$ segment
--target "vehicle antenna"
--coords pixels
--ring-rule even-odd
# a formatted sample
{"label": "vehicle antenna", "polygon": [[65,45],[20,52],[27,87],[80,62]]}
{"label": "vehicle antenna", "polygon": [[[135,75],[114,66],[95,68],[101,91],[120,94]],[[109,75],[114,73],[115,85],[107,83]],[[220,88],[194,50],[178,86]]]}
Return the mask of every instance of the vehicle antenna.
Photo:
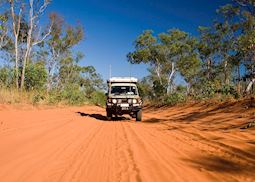
{"label": "vehicle antenna", "polygon": [[132,66],[130,62],[129,64],[129,68],[130,74],[129,72],[130,76],[130,81],[129,92],[131,92],[131,80],[132,72],[131,74],[132,68]]}
{"label": "vehicle antenna", "polygon": [[130,67],[129,65],[129,73],[130,71],[129,75],[130,73],[130,79],[132,75],[132,67],[131,63],[129,63]]}
{"label": "vehicle antenna", "polygon": [[109,66],[109,80],[112,76],[112,72],[111,63]]}
{"label": "vehicle antenna", "polygon": [[111,89],[111,82],[112,72],[111,63],[109,66],[109,77],[108,88],[109,88],[108,92],[110,95]]}

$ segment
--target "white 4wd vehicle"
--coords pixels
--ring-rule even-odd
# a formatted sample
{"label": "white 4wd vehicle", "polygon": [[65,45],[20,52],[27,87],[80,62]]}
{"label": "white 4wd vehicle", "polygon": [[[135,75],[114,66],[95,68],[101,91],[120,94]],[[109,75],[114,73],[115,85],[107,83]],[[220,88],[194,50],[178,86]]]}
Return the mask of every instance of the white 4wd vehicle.
{"label": "white 4wd vehicle", "polygon": [[139,95],[138,89],[136,84],[138,80],[136,78],[124,77],[112,77],[107,81],[108,85],[108,89],[106,105],[106,111],[108,119],[111,119],[113,115],[118,116],[118,115],[129,114],[132,118],[136,118],[136,121],[141,121],[142,119],[142,100]]}

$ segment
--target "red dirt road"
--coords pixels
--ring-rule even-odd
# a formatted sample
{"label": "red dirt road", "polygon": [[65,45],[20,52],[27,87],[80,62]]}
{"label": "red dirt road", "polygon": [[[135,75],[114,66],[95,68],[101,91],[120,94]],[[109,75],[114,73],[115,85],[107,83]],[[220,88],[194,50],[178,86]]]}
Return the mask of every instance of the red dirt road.
{"label": "red dirt road", "polygon": [[26,107],[20,109],[9,106],[0,106],[0,182],[35,182],[39,181],[54,182],[68,182],[75,181],[87,182],[143,181],[147,182],[170,181],[250,181],[255,181],[255,129],[240,130],[242,125],[249,121],[255,120],[255,108],[250,109],[244,104],[235,104],[211,106],[209,105],[195,104],[191,105],[169,108],[162,108],[155,111],[151,108],[145,109],[143,122],[138,123],[127,118],[118,118],[118,121],[105,121],[105,113],[103,108],[90,106],[82,107],[49,109]]}

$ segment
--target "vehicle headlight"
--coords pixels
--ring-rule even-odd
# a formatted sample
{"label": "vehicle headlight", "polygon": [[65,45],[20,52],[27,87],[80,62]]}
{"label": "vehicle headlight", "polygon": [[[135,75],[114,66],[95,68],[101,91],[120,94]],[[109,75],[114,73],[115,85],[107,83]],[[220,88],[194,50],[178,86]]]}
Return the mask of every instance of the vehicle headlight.
{"label": "vehicle headlight", "polygon": [[132,104],[132,99],[128,99],[128,103],[131,104]]}
{"label": "vehicle headlight", "polygon": [[113,98],[112,103],[116,104],[118,102],[116,101],[118,100],[114,99]]}
{"label": "vehicle headlight", "polygon": [[118,102],[119,104],[123,102],[122,101],[121,99],[118,99]]}
{"label": "vehicle headlight", "polygon": [[133,99],[133,103],[136,104],[137,103],[137,99]]}

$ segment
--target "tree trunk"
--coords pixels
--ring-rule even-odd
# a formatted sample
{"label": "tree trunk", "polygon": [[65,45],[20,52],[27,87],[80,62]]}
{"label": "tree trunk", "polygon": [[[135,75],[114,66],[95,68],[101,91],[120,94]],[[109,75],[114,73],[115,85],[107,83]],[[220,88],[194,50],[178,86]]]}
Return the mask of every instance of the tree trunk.
{"label": "tree trunk", "polygon": [[30,0],[30,4],[29,17],[29,21],[30,21],[29,25],[29,29],[27,39],[27,44],[26,51],[24,56],[23,63],[21,79],[21,89],[22,91],[24,87],[25,77],[26,68],[29,57],[30,59],[31,47],[31,43],[32,35],[34,24],[34,15],[33,0]]}
{"label": "tree trunk", "polygon": [[224,83],[227,85],[229,85],[228,73],[227,72],[228,61],[226,59],[224,62]]}
{"label": "tree trunk", "polygon": [[18,66],[19,58],[18,43],[18,37],[15,37],[15,78],[16,88],[19,89],[19,70]]}
{"label": "tree trunk", "polygon": [[252,78],[252,79],[249,83],[246,89],[246,94],[250,94],[252,87],[255,82],[255,78]]}
{"label": "tree trunk", "polygon": [[209,57],[207,60],[207,77],[209,81],[211,78],[211,60]]}
{"label": "tree trunk", "polygon": [[157,58],[156,59],[156,63],[157,61],[156,68],[156,73],[159,79],[161,85],[163,85],[161,77],[161,73],[160,64]]}
{"label": "tree trunk", "polygon": [[12,24],[13,34],[15,38],[15,80],[16,88],[19,89],[19,47],[18,49],[19,44],[18,39],[20,32],[20,28],[22,13],[23,9],[22,8],[24,7],[20,7],[19,13],[18,16],[18,20],[17,22],[15,16],[16,18],[14,7],[14,1],[12,0],[13,1],[9,1],[10,5],[10,9],[12,20]]}
{"label": "tree trunk", "polygon": [[14,42],[15,50],[15,80],[16,88],[19,89],[19,42],[18,38],[19,38],[20,25],[22,13],[22,7],[20,8],[18,17],[18,21],[16,21],[16,17],[14,9],[14,1],[10,1],[10,9],[12,20],[12,28],[13,34],[15,38]]}
{"label": "tree trunk", "polygon": [[238,95],[242,94],[241,93],[241,73],[240,68],[241,70],[240,63],[238,63],[238,69],[237,67],[238,77],[237,90]]}
{"label": "tree trunk", "polygon": [[51,73],[51,68],[49,68],[48,71],[47,84],[47,92],[48,94],[51,89],[52,78]]}
{"label": "tree trunk", "polygon": [[[2,27],[3,25],[2,30],[0,37],[0,50],[8,44],[8,40],[6,40],[8,31],[9,30],[5,27],[8,26],[3,24]],[[0,27],[1,29],[1,24]]]}
{"label": "tree trunk", "polygon": [[172,90],[171,87],[172,80],[175,73],[175,64],[176,63],[172,62],[171,72],[169,76],[168,81],[167,94],[170,94]]}

